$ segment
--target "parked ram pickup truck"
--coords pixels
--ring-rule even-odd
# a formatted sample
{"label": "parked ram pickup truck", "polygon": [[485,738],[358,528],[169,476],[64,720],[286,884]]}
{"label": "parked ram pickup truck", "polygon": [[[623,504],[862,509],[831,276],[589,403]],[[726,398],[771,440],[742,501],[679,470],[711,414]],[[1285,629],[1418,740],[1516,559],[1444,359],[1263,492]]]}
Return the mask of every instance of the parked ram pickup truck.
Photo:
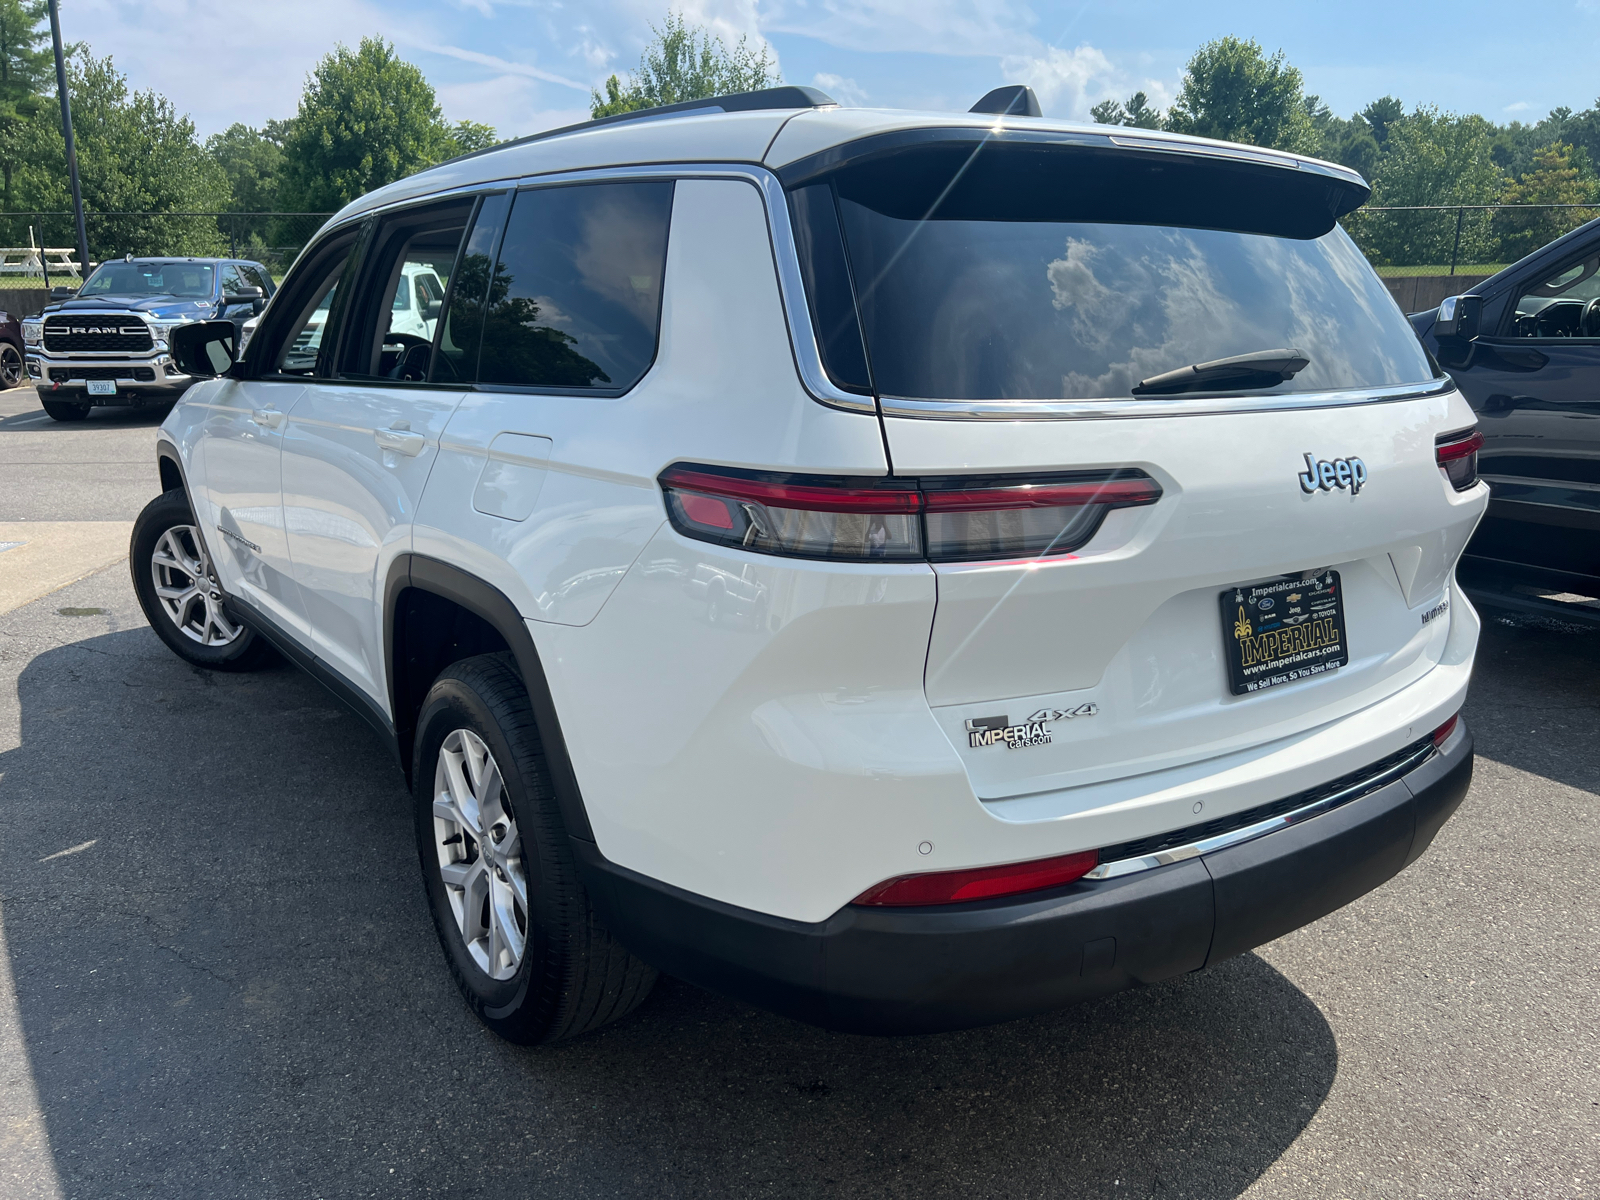
{"label": "parked ram pickup truck", "polygon": [[79,290],[56,289],[42,314],[22,322],[27,366],[46,412],[57,421],[81,421],[94,405],[129,405],[177,398],[194,380],[174,368],[167,341],[170,331],[180,325],[201,320],[230,320],[238,327],[261,310],[275,288],[270,273],[260,263],[210,258],[127,258],[101,263]]}

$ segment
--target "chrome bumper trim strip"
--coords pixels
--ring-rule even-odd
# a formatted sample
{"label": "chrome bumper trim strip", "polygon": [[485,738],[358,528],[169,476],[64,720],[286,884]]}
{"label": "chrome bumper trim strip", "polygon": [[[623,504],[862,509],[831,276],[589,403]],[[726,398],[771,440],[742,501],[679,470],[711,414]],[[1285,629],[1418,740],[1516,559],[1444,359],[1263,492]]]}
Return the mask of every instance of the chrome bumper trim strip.
{"label": "chrome bumper trim strip", "polygon": [[1099,864],[1084,877],[1096,880],[1120,877],[1183,861],[1258,838],[1322,814],[1391,783],[1418,767],[1437,751],[1431,743],[1399,763],[1336,792],[1295,810],[1202,840],[1148,855]]}

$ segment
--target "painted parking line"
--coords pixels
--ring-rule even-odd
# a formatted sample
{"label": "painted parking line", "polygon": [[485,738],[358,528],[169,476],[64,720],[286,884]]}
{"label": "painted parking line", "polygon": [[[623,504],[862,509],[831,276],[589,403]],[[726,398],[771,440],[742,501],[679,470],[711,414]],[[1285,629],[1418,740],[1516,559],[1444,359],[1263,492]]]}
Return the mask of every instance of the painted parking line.
{"label": "painted parking line", "polygon": [[0,522],[0,614],[38,599],[127,557],[132,521],[99,521],[95,522]]}

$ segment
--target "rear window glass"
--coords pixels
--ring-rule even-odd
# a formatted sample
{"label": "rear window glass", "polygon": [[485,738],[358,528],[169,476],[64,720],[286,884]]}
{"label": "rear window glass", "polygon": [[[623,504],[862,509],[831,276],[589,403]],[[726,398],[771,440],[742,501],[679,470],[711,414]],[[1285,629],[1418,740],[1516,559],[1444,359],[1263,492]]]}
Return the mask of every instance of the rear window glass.
{"label": "rear window glass", "polygon": [[546,187],[517,193],[507,225],[499,261],[489,287],[478,379],[487,384],[621,391],[636,383],[654,361],[673,188],[670,180]]}
{"label": "rear window glass", "polygon": [[[1287,236],[1246,210],[1261,186],[1244,174],[1213,165],[1184,192],[1166,191],[1159,205],[1136,196],[1161,178],[1127,180],[1129,222],[1116,221],[1118,178],[1090,190],[1092,168],[1052,189],[1060,159],[1047,170],[1007,168],[1002,155],[968,155],[941,188],[902,156],[896,165],[927,203],[917,211],[887,171],[841,172],[834,186],[873,383],[881,394],[911,398],[972,400],[1128,398],[1140,381],[1194,364],[1286,347],[1301,350],[1310,362],[1291,379],[1262,390],[1272,394],[1422,383],[1433,376],[1421,346],[1387,290],[1317,195],[1309,191],[1303,203],[1321,214],[1300,224],[1318,236]],[[1231,189],[1238,189],[1244,228],[1202,228],[1226,215]],[[819,325],[845,323],[845,316],[819,313]],[[1193,195],[1194,226],[1186,225],[1185,196]],[[830,303],[819,289],[813,305]]]}

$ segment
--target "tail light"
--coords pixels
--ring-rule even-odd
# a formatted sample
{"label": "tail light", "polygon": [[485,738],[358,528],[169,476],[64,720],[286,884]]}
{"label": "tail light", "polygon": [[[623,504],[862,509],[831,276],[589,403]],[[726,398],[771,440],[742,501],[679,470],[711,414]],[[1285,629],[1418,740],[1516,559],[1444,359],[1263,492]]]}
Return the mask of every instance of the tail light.
{"label": "tail light", "polygon": [[1110,509],[1153,504],[1162,496],[1160,486],[1142,471],[1130,470],[1020,478],[1012,476],[867,480],[861,478],[766,474],[680,464],[663,471],[660,480],[672,525],[685,536],[742,549],[792,557],[869,561],[960,561],[1062,555],[1087,544]]}
{"label": "tail light", "polygon": [[1476,428],[1440,436],[1436,442],[1436,461],[1456,490],[1461,491],[1473,486],[1478,481],[1478,453],[1484,443],[1484,437]]}
{"label": "tail light", "polygon": [[865,906],[918,906],[956,903],[1007,896],[1066,884],[1081,878],[1098,865],[1099,851],[1092,850],[1045,859],[988,867],[904,875],[883,882],[861,894],[852,903]]}
{"label": "tail light", "polygon": [[1459,714],[1454,714],[1431,734],[1433,743],[1436,748],[1441,748],[1455,730],[1459,720]]}

